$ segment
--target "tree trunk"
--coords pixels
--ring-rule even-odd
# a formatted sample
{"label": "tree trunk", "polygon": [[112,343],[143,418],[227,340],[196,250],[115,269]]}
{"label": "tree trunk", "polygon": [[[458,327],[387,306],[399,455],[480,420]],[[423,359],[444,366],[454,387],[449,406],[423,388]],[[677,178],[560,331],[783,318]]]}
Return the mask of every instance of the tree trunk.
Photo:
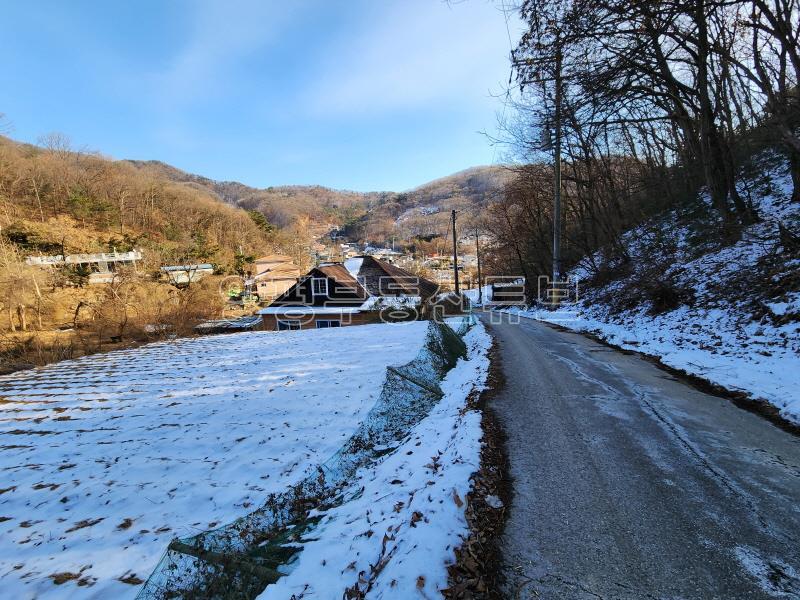
{"label": "tree trunk", "polygon": [[779,228],[779,240],[785,252],[792,254],[800,253],[800,236],[794,234],[781,223],[779,222],[778,226]]}
{"label": "tree trunk", "polygon": [[756,209],[752,205],[745,202],[736,188],[736,169],[732,151],[729,142],[726,140],[721,142],[723,147],[723,151],[727,183],[730,197],[734,204],[740,223],[744,226],[750,225],[758,221],[759,219]]}
{"label": "tree trunk", "polygon": [[25,306],[22,304],[18,304],[16,310],[21,331],[27,331],[27,323],[25,310]]}
{"label": "tree trunk", "polygon": [[33,281],[37,299],[36,308],[36,312],[37,326],[40,331],[43,329],[42,324],[42,295],[36,279],[35,275],[32,275],[32,281]]}
{"label": "tree trunk", "polygon": [[73,328],[77,330],[78,328],[78,320],[81,308],[85,305],[83,301],[79,301],[79,302],[75,309],[73,317]]}
{"label": "tree trunk", "polygon": [[691,13],[697,29],[697,50],[696,63],[697,67],[696,84],[698,94],[699,110],[700,141],[702,149],[702,158],[706,182],[713,205],[723,219],[723,232],[726,237],[735,234],[733,218],[728,201],[730,186],[726,171],[725,154],[723,147],[725,143],[715,120],[715,112],[710,93],[709,66],[710,46],[708,36],[708,26],[705,0],[695,0]]}
{"label": "tree trunk", "polygon": [[16,326],[14,322],[13,315],[13,311],[11,307],[12,306],[8,306],[7,311],[9,327],[10,332],[16,332]]}
{"label": "tree trunk", "polygon": [[31,181],[34,189],[40,215],[41,222],[44,223],[45,219],[43,212],[43,208],[38,186],[35,177],[31,177]]}
{"label": "tree trunk", "polygon": [[728,187],[726,179],[724,160],[716,139],[716,131],[709,111],[708,115],[701,116],[701,133],[704,149],[703,166],[706,184],[711,198],[712,204],[723,220],[723,228],[730,230],[732,223],[732,217],[730,207],[728,203]]}
{"label": "tree trunk", "polygon": [[789,163],[789,168],[793,185],[791,200],[793,202],[800,202],[800,152],[793,149],[790,149],[788,153]]}

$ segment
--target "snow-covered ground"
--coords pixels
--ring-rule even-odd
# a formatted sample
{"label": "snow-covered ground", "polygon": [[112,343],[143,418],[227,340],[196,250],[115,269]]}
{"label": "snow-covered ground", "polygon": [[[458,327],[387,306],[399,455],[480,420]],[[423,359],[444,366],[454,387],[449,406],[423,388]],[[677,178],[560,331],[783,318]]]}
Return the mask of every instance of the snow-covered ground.
{"label": "snow-covered ground", "polygon": [[[0,598],[131,598],[153,569],[172,538],[198,533],[249,513],[271,493],[285,490],[330,456],[348,439],[378,398],[387,365],[401,365],[413,359],[423,343],[427,325],[421,322],[398,325],[371,325],[348,328],[275,333],[256,332],[185,340],[83,358],[0,378]],[[419,431],[426,451],[462,452],[450,438],[475,437],[473,418],[453,413],[455,404],[443,402],[438,427],[450,427],[464,419],[470,426],[461,431],[440,430],[441,444],[429,439],[431,430]],[[397,468],[414,466],[407,485],[416,485],[424,469],[410,462],[422,456],[396,455]],[[465,466],[435,484],[455,486],[462,497],[468,476]],[[390,496],[408,488],[386,484]],[[361,566],[368,556],[352,557]],[[373,516],[382,505],[374,499]],[[448,506],[440,512],[452,520]],[[382,469],[371,485],[385,476]]]}
{"label": "snow-covered ground", "polygon": [[[718,248],[714,239],[706,233],[701,243],[677,213],[626,233],[625,240],[635,267],[631,275],[594,288],[579,283],[577,304],[557,313],[544,310],[526,311],[525,315],[582,331],[590,331],[616,345],[658,357],[666,364],[730,389],[744,392],[756,399],[765,400],[777,407],[784,418],[800,423],[800,292],[797,288],[800,261],[784,252],[777,238],[778,223],[800,225],[800,206],[790,203],[791,181],[784,164],[776,157],[766,153],[759,177],[743,181],[741,195],[752,198],[763,221],[746,229],[737,244]],[[672,310],[658,312],[647,301],[627,308],[626,299],[641,292],[633,291],[629,284],[648,269],[657,271],[660,278],[690,292],[693,298]],[[570,276],[585,279],[589,269],[578,267]]]}
{"label": "snow-covered ground", "polygon": [[484,303],[490,302],[492,297],[492,285],[484,285],[480,291],[478,288],[463,290],[461,294],[468,299],[473,306],[480,306]]}
{"label": "snow-covered ground", "polygon": [[398,448],[374,466],[361,470],[351,487],[361,492],[353,499],[322,514],[321,522],[307,534],[308,539],[290,573],[265,590],[259,599],[313,598],[336,600],[343,598],[435,598],[447,584],[447,567],[454,559],[454,550],[466,535],[465,499],[470,487],[470,476],[478,469],[481,433],[480,413],[465,408],[467,397],[474,391],[482,391],[488,371],[488,351],[492,340],[479,322],[465,336],[468,353],[467,360],[461,360],[446,376],[441,385],[444,396]]}

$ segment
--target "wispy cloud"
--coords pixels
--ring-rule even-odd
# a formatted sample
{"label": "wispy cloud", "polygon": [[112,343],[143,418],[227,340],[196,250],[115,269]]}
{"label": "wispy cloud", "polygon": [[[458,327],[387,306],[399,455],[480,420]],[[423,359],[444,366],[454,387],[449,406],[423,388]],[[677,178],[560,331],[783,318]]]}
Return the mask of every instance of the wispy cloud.
{"label": "wispy cloud", "polygon": [[166,64],[165,68],[153,74],[152,79],[154,90],[165,109],[177,108],[186,103],[224,94],[228,84],[235,79],[233,73],[243,59],[277,41],[282,27],[305,5],[302,1],[281,3],[265,2],[258,0],[238,0],[227,2],[206,0],[196,3],[189,3],[192,25],[189,39]]}
{"label": "wispy cloud", "polygon": [[452,102],[454,107],[488,101],[490,94],[499,92],[508,73],[507,57],[510,51],[504,16],[495,3],[479,0],[451,5],[430,0],[410,0],[389,5],[375,18],[366,19],[361,29],[338,40],[326,53],[334,59],[325,62],[307,92],[309,111],[318,116],[344,114],[385,113],[393,110],[423,107],[435,102]]}

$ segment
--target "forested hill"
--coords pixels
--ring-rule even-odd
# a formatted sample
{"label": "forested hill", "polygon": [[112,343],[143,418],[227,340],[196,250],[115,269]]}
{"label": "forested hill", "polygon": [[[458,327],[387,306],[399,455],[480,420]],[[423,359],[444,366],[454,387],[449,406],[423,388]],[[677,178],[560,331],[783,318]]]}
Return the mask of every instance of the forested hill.
{"label": "forested hill", "polygon": [[278,249],[278,236],[242,210],[221,202],[208,190],[180,185],[158,173],[141,171],[122,161],[113,161],[98,155],[71,150],[65,139],[56,136],[40,146],[19,143],[0,136],[0,225],[3,241],[10,242],[21,254],[51,254],[93,252],[142,248],[155,265],[163,261],[199,260],[231,267],[236,252],[261,253]]}
{"label": "forested hill", "polygon": [[[145,247],[154,261],[202,260],[232,268],[237,252],[256,254],[274,250],[293,255],[301,264],[307,257],[307,243],[337,224],[354,240],[384,243],[391,239],[398,241],[422,235],[445,235],[450,208],[458,208],[463,214],[475,213],[498,194],[509,173],[503,167],[475,167],[425,184],[407,192],[361,192],[334,190],[320,186],[280,186],[257,189],[235,182],[221,182],[189,173],[158,161],[111,160],[98,154],[74,151],[65,139],[56,135],[39,146],[20,143],[0,136],[0,197],[3,235],[24,253],[91,252],[114,248]],[[267,223],[254,217],[253,210],[265,215]]]}
{"label": "forested hill", "polygon": [[477,166],[424,184],[409,191],[389,195],[381,202],[371,207],[368,213],[359,220],[350,223],[345,232],[352,238],[380,241],[394,240],[411,240],[415,238],[429,239],[448,236],[450,211],[454,209],[459,212],[462,228],[469,226],[481,211],[502,196],[504,187],[513,177],[513,171],[503,166]]}
{"label": "forested hill", "polygon": [[332,189],[321,186],[285,185],[258,189],[236,182],[218,181],[185,172],[162,162],[132,160],[127,162],[141,170],[205,191],[228,203],[249,210],[257,210],[265,215],[270,223],[278,227],[285,227],[302,218],[308,218],[312,225],[345,225],[353,238],[381,242],[393,236],[399,238],[428,233],[432,234],[442,229],[450,209],[455,208],[472,214],[496,197],[510,176],[506,168],[498,166],[478,166],[426,183],[406,192],[385,191],[365,192]]}
{"label": "forested hill", "polygon": [[232,181],[218,181],[199,175],[191,174],[159,161],[130,160],[126,162],[141,170],[202,190],[229,204],[249,210],[258,210],[266,216],[269,222],[278,227],[287,227],[300,217],[309,217],[314,223],[328,220],[335,221],[347,215],[348,209],[362,210],[371,204],[380,201],[384,193],[363,193],[330,189],[322,186],[279,186],[262,189],[251,187],[241,183]]}

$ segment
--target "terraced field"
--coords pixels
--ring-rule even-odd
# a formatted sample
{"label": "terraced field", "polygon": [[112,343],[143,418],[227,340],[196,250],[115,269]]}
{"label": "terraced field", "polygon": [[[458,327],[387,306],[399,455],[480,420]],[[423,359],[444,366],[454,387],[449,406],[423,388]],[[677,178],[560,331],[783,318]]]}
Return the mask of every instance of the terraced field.
{"label": "terraced field", "polygon": [[381,325],[281,333],[248,333],[184,340],[94,356],[0,378],[0,596],[12,598],[133,597],[171,539],[209,529],[249,513],[271,493],[287,488],[336,451],[355,430],[378,396],[387,365],[408,363],[420,349],[427,328],[423,322],[395,326]]}

